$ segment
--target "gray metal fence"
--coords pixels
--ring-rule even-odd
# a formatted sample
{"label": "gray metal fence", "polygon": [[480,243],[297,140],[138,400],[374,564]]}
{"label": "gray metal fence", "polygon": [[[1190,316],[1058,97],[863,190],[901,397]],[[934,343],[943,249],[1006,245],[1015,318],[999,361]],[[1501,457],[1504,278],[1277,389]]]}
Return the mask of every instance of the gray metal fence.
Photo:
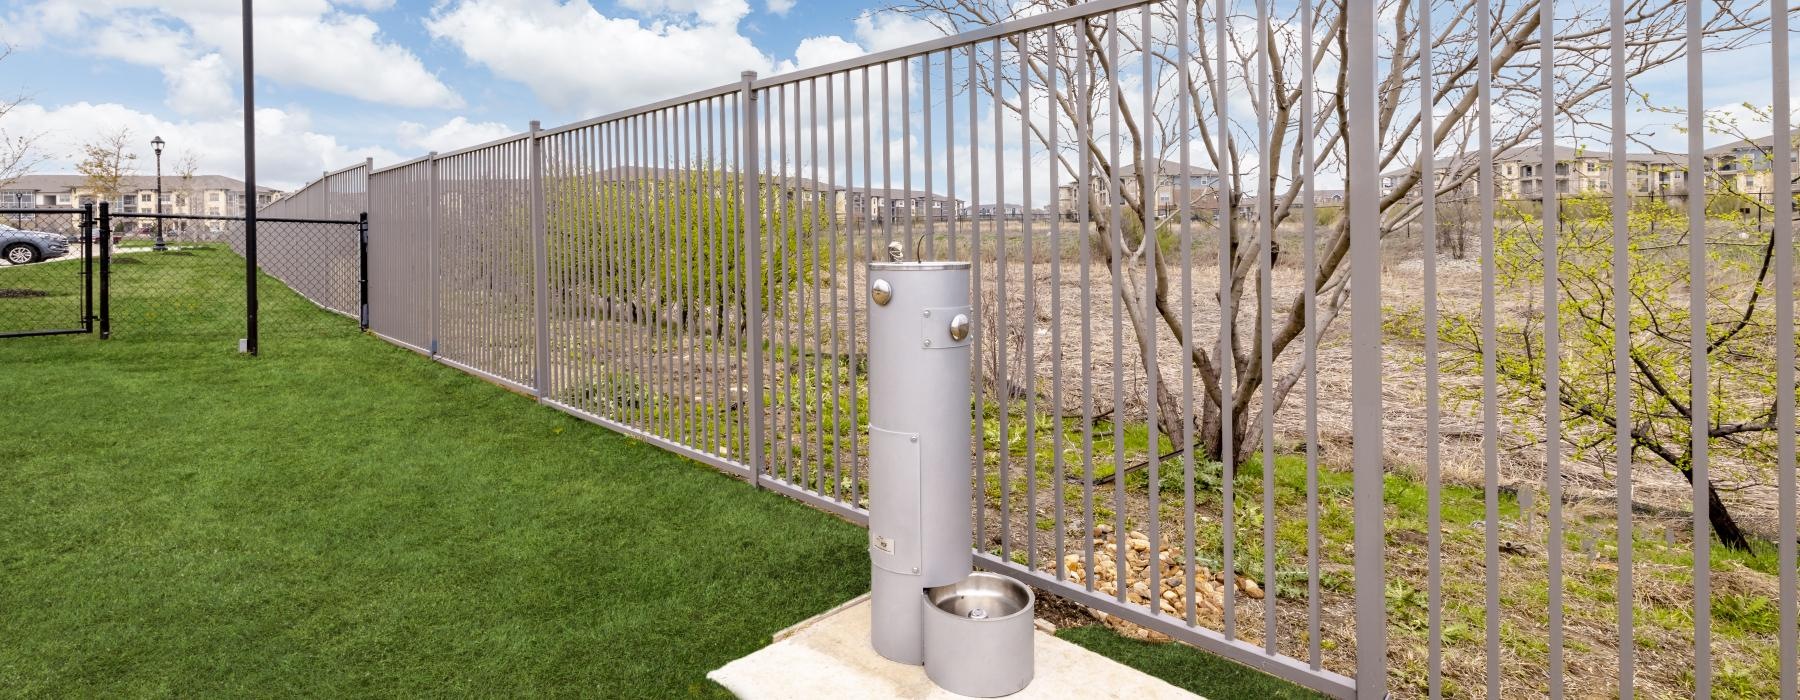
{"label": "gray metal fence", "polygon": [[[352,167],[295,196],[293,207],[367,199],[372,330],[389,339],[592,420],[857,521],[866,521],[866,264],[897,242],[909,257],[975,262],[977,562],[1088,606],[1128,632],[1169,636],[1335,696],[1708,695],[1714,690],[1796,697],[1792,138],[1784,118],[1748,161],[1763,183],[1704,145],[1706,59],[1768,43],[1773,114],[1788,115],[1788,3],[1361,3],[1102,0],[942,18],[957,35],[839,63],[735,84],[383,169]],[[1628,154],[1630,81],[1664,65],[1687,76],[1687,154]],[[1730,509],[1753,510],[1763,529],[1740,528]],[[1322,191],[1321,172],[1346,181],[1346,192]]]}
{"label": "gray metal fence", "polygon": [[371,172],[369,186],[370,199],[369,224],[371,233],[368,248],[370,329],[387,339],[427,354],[434,353],[437,325],[435,238],[433,232],[436,179],[434,158],[430,157]]}

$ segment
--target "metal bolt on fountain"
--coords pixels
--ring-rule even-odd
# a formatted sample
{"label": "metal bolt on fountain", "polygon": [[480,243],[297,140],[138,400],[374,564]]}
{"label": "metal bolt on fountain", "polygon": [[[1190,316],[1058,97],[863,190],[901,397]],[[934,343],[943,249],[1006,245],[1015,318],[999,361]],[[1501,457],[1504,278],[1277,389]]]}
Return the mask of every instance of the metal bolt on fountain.
{"label": "metal bolt on fountain", "polygon": [[1002,575],[972,572],[971,420],[970,416],[973,310],[969,303],[969,262],[903,262],[900,242],[889,244],[890,261],[870,263],[869,378],[870,528],[872,645],[884,657],[900,663],[924,665],[928,676],[942,688],[965,696],[994,697],[1015,693],[1029,684],[1032,676],[1033,595],[1028,587]]}

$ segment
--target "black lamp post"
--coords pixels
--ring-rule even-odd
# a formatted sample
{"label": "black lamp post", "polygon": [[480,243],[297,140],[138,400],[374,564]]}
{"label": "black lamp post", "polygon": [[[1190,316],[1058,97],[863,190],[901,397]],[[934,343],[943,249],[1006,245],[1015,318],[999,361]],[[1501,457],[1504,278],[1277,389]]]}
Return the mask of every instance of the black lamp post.
{"label": "black lamp post", "polygon": [[[156,165],[156,200],[154,213],[161,215],[162,196],[162,189],[161,157],[165,141],[156,135],[151,142],[155,155]],[[166,251],[162,218],[158,217],[156,221],[156,235],[153,250],[158,251]]]}

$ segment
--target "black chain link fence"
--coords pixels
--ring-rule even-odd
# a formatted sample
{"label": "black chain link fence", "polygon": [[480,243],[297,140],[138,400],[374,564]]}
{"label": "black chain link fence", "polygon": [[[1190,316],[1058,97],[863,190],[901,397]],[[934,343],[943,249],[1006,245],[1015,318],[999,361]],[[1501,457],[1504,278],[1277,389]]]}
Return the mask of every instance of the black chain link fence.
{"label": "black chain link fence", "polygon": [[[241,347],[247,335],[246,223],[242,218],[174,215],[112,214],[103,208],[94,214],[84,210],[0,210],[0,337],[98,331],[104,337],[184,340]],[[363,225],[356,221],[265,219],[257,222],[259,276],[257,284],[258,338],[276,343],[328,333],[355,332],[363,312]]]}
{"label": "black chain link fence", "polygon": [[97,246],[85,244],[90,216],[82,210],[0,210],[0,337],[85,332],[90,329],[92,286]]}
{"label": "black chain link fence", "polygon": [[[116,336],[143,336],[234,342],[245,338],[247,301],[245,269],[246,225],[243,218],[127,215],[109,217],[108,224],[115,237],[109,275],[110,333]],[[360,311],[360,225],[354,222],[277,219],[257,221],[259,337],[267,341],[357,330]]]}

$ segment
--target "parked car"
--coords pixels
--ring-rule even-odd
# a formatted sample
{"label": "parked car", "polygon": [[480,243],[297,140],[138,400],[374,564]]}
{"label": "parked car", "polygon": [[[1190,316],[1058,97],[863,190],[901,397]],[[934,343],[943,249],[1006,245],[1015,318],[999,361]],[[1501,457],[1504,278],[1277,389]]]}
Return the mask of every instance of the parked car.
{"label": "parked car", "polygon": [[13,265],[23,265],[61,257],[69,253],[69,243],[67,237],[57,234],[19,229],[0,222],[0,258]]}

